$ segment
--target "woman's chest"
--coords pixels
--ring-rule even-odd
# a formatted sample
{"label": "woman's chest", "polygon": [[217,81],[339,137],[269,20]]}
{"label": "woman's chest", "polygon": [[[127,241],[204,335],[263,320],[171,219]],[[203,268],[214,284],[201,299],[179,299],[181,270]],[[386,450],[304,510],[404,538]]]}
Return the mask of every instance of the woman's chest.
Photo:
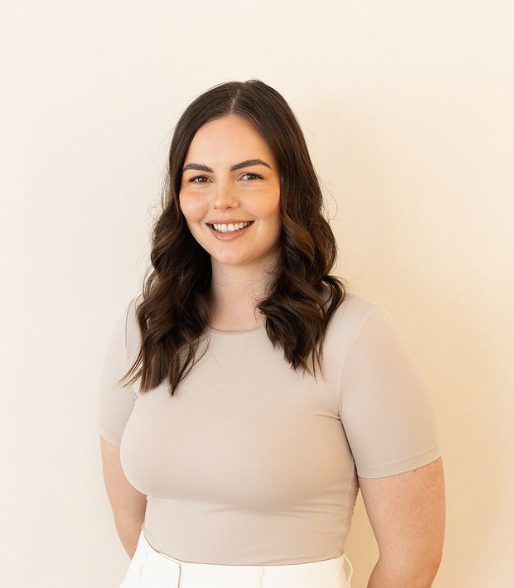
{"label": "woman's chest", "polygon": [[122,464],[128,478],[135,487],[146,494],[169,498],[205,499],[206,495],[214,502],[241,503],[241,508],[258,503],[275,510],[283,504],[290,504],[292,494],[303,500],[314,498],[328,485],[334,485],[347,476],[353,464],[337,409],[337,384],[319,377],[317,383],[311,375],[293,371],[279,353],[252,348],[251,342],[246,342],[246,349],[244,344],[225,347],[223,353],[207,353],[180,384],[174,397],[170,397],[165,383],[149,393],[139,397],[125,429],[121,450]]}

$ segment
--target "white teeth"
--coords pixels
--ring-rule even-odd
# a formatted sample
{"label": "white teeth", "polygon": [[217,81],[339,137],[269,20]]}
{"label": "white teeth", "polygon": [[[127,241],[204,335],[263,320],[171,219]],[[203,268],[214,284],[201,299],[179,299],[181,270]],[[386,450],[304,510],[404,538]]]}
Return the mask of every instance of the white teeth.
{"label": "white teeth", "polygon": [[224,224],[215,224],[213,225],[216,230],[222,232],[230,232],[238,230],[244,228],[250,224],[252,224],[249,222],[244,222],[246,223]]}

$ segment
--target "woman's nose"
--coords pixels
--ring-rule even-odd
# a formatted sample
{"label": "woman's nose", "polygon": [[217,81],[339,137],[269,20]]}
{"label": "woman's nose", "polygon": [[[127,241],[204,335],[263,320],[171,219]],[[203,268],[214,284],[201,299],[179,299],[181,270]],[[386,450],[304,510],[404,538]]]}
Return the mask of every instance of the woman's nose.
{"label": "woman's nose", "polygon": [[217,208],[234,207],[238,205],[237,191],[235,187],[228,182],[219,182],[216,186],[212,194],[212,200],[213,206]]}

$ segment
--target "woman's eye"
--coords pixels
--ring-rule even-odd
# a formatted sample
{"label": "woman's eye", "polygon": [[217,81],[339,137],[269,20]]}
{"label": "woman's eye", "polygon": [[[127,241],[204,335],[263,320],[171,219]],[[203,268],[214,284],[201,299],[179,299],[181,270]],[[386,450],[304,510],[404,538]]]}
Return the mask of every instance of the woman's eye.
{"label": "woman's eye", "polygon": [[[204,181],[200,182],[195,180],[204,179],[210,179],[205,176],[195,176],[189,180],[189,182],[194,183],[205,183]],[[248,172],[249,173],[244,173],[242,177],[247,176],[253,176],[253,177],[258,179],[262,179],[262,176],[261,176],[257,174]]]}
{"label": "woman's eye", "polygon": [[253,176],[257,178],[262,179],[262,175],[261,177],[260,175],[248,172],[248,173],[243,174],[243,176]]}

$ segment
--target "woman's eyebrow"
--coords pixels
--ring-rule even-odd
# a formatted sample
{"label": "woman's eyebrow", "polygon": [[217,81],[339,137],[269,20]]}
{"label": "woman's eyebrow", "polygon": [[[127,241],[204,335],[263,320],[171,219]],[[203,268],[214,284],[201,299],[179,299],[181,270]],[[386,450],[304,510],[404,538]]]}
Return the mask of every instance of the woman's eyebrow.
{"label": "woman's eyebrow", "polygon": [[[230,171],[234,171],[245,167],[249,167],[257,165],[262,165],[272,169],[270,165],[266,162],[260,159],[250,159],[238,163],[233,165],[230,169]],[[209,167],[203,164],[195,163],[189,163],[183,168],[183,172],[189,169],[204,171],[213,173],[213,170]]]}

